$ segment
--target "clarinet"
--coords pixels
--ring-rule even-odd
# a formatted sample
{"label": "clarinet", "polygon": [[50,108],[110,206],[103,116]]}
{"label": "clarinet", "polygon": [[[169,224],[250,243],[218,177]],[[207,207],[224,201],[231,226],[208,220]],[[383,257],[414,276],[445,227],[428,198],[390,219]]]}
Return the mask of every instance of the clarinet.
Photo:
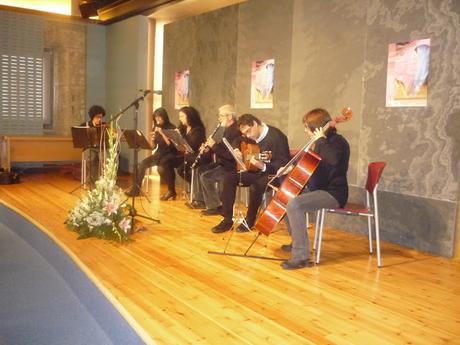
{"label": "clarinet", "polygon": [[[194,169],[200,160],[205,150],[205,146],[202,150],[200,150],[196,158],[191,166],[192,169]],[[221,123],[219,121],[217,125],[211,134],[208,138],[209,139],[213,138],[213,137],[216,133],[219,128],[221,127]]]}

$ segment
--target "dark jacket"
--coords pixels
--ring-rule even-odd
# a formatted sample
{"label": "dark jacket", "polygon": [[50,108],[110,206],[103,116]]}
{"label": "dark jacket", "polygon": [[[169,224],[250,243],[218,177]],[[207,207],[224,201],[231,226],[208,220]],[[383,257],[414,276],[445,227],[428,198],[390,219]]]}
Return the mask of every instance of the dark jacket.
{"label": "dark jacket", "polygon": [[183,130],[181,130],[181,134],[182,134],[185,140],[190,146],[194,152],[192,153],[186,153],[185,158],[188,164],[190,165],[194,162],[196,157],[198,154],[200,146],[206,141],[205,131],[205,127],[193,127],[189,132],[185,134]]}
{"label": "dark jacket", "polygon": [[268,125],[269,129],[266,136],[263,140],[258,143],[260,147],[261,152],[266,151],[271,151],[272,158],[269,163],[266,163],[266,173],[271,174],[276,174],[277,170],[281,167],[285,165],[290,159],[290,153],[288,141],[287,137],[277,128]]}
{"label": "dark jacket", "polygon": [[327,138],[320,138],[316,142],[314,151],[322,158],[319,165],[310,178],[307,185],[311,191],[318,190],[324,190],[331,194],[338,202],[342,208],[348,200],[348,191],[347,174],[349,161],[350,151],[349,145],[345,138],[338,134],[333,129],[327,136]]}
{"label": "dark jacket", "polygon": [[[228,171],[236,169],[236,163],[232,155],[229,151],[225,145],[222,141],[217,143],[213,146],[212,150],[216,155],[216,160],[217,164],[222,165],[224,169]],[[236,139],[241,137],[241,133],[237,125],[236,120],[233,124],[225,129],[223,136],[229,143],[233,143]]]}

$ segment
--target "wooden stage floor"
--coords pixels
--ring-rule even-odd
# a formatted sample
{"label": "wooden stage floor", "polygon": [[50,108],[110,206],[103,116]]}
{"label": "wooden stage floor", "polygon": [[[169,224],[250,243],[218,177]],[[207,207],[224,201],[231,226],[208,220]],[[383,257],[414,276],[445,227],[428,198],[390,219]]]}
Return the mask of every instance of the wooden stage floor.
{"label": "wooden stage floor", "polygon": [[[277,261],[210,255],[207,251],[223,251],[229,233],[215,235],[209,230],[221,220],[219,216],[201,217],[199,211],[187,208],[182,200],[161,202],[159,212],[160,224],[144,223],[145,231],[135,233],[132,237],[134,241],[126,245],[95,239],[77,240],[77,234],[66,229],[64,222],[69,211],[77,202],[80,191],[74,194],[68,193],[79,184],[70,176],[57,173],[25,175],[19,185],[0,185],[0,201],[19,210],[46,229],[67,251],[76,256],[90,276],[103,286],[148,335],[158,344],[428,344],[460,344],[460,260],[436,257],[386,243],[382,243],[382,256],[384,267],[377,269],[375,257],[367,255],[367,238],[331,229],[326,229],[320,266],[294,271],[283,271]],[[287,258],[278,248],[289,240],[285,227],[280,226],[278,231],[258,241],[251,254]],[[236,234],[232,238],[228,250],[232,252],[242,252],[255,236],[251,233]],[[151,205],[144,199],[136,204],[139,212],[149,211]]]}

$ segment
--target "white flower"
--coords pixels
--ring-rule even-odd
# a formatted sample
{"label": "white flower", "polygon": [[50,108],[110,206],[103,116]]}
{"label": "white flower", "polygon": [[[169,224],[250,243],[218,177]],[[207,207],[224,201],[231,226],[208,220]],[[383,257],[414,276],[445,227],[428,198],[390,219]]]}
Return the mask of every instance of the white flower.
{"label": "white flower", "polygon": [[104,170],[103,174],[96,182],[96,188],[90,191],[83,197],[69,214],[67,223],[77,231],[88,237],[88,230],[92,233],[95,228],[94,235],[106,238],[105,236],[113,238],[115,233],[116,240],[125,241],[128,237],[121,234],[122,230],[127,236],[131,227],[131,219],[128,217],[118,221],[122,217],[127,216],[128,209],[126,203],[122,190],[116,185],[118,162],[118,156],[119,138],[109,133],[108,136],[108,155],[104,165]]}
{"label": "white flower", "polygon": [[103,224],[105,219],[104,218],[102,214],[100,212],[94,211],[94,212],[89,215],[89,216],[85,218],[85,221],[91,226],[95,227],[99,226]]}
{"label": "white flower", "polygon": [[131,227],[131,220],[128,218],[124,218],[119,222],[119,226],[126,234],[128,231]]}
{"label": "white flower", "polygon": [[116,214],[117,213],[118,205],[113,202],[114,201],[109,201],[106,205],[106,210],[108,215]]}

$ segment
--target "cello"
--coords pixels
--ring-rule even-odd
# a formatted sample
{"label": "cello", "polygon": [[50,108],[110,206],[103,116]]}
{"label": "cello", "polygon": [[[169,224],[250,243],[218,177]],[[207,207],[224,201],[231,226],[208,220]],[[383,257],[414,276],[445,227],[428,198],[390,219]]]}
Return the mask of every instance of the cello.
{"label": "cello", "polygon": [[[277,191],[256,222],[254,228],[264,235],[268,236],[282,219],[286,213],[286,208],[289,201],[299,195],[318,166],[322,159],[314,152],[310,148],[318,138],[311,138],[302,148],[285,166],[282,170],[269,181],[268,185]],[[284,174],[298,159],[298,163],[287,175],[279,188],[272,187],[271,183],[275,178]],[[352,116],[352,111],[350,107],[342,109],[342,114],[334,119],[334,122],[338,123],[350,120]],[[322,129],[325,134],[332,121],[330,121]]]}

